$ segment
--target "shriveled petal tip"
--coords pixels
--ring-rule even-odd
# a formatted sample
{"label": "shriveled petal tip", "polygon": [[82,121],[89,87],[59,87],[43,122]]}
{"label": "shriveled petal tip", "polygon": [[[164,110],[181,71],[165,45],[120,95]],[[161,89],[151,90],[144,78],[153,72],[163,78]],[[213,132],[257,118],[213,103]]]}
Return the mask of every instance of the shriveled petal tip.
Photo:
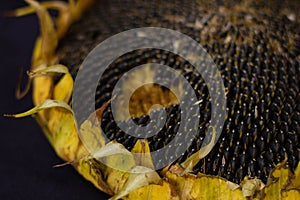
{"label": "shriveled petal tip", "polygon": [[70,101],[72,94],[74,82],[72,76],[69,74],[65,74],[59,81],[55,86],[53,90],[53,97],[55,100],[59,100],[63,101],[67,103]]}
{"label": "shriveled petal tip", "polygon": [[289,185],[293,179],[294,175],[292,173],[289,168],[286,167],[286,161],[284,161],[276,166],[271,172],[267,185],[263,189],[263,191],[265,199],[282,199],[283,192]]}
{"label": "shriveled petal tip", "polygon": [[291,180],[288,184],[286,188],[287,189],[300,189],[300,162],[299,162],[296,169],[294,173],[294,175],[291,179]]}
{"label": "shriveled petal tip", "polygon": [[98,150],[94,152],[91,153],[92,157],[97,159],[110,156],[119,155],[119,154],[122,155],[126,156],[127,155],[131,155],[131,154],[122,144],[114,142],[111,142],[106,145]]}
{"label": "shriveled petal tip", "polygon": [[45,75],[49,73],[58,73],[65,74],[69,73],[69,71],[67,67],[63,65],[59,64],[48,66],[47,67],[44,63],[33,70],[27,72],[29,77],[32,78],[38,76],[40,76]]}
{"label": "shriveled petal tip", "polygon": [[133,153],[135,160],[137,165],[139,165],[147,167],[151,169],[154,169],[154,167],[151,156],[150,151],[150,149],[149,144],[147,140],[141,140],[141,139],[137,141],[134,147],[131,152]]}
{"label": "shriveled petal tip", "polygon": [[52,59],[55,54],[55,50],[58,44],[58,37],[55,28],[54,23],[50,15],[46,9],[39,3],[37,1],[31,0],[24,0],[34,9],[38,16],[40,24],[41,36],[42,43],[41,52],[41,59],[46,62],[50,64]]}
{"label": "shriveled petal tip", "polygon": [[[31,6],[27,6],[25,7],[19,8],[11,11],[7,11],[3,12],[3,15],[9,17],[18,17],[27,15],[32,14],[36,12],[35,8]],[[45,8],[48,9],[53,9],[60,10],[65,9],[69,6],[68,5],[66,2],[60,1],[49,1],[44,2],[40,2],[40,5]]]}
{"label": "shriveled petal tip", "polygon": [[245,180],[241,183],[243,196],[246,198],[261,197],[261,189],[265,186],[261,180],[259,179],[253,178],[255,179],[249,179]]}
{"label": "shriveled petal tip", "polygon": [[17,99],[21,99],[28,94],[29,90],[30,91],[32,80],[30,77],[28,79],[24,89],[22,91],[21,89],[21,85],[23,74],[23,70],[22,68],[20,75],[17,86],[15,95]]}
{"label": "shriveled petal tip", "polygon": [[81,18],[83,12],[92,5],[95,1],[96,0],[76,0],[78,1],[72,0],[67,1],[69,2],[71,12],[72,20],[76,20],[80,19],[80,16]]}
{"label": "shriveled petal tip", "polygon": [[283,191],[282,196],[282,200],[299,200],[300,198],[300,189],[291,189],[289,190]]}
{"label": "shriveled petal tip", "polygon": [[161,185],[150,184],[150,185],[142,187],[131,192],[127,195],[121,198],[125,200],[126,200],[129,199],[127,200],[150,199],[163,199],[174,200],[178,200],[180,199],[178,194],[175,190],[173,186],[166,181],[163,180]]}
{"label": "shriveled petal tip", "polygon": [[151,184],[157,184],[162,183],[162,181],[159,175],[153,170],[149,168],[141,166],[135,166],[131,171],[131,172],[124,186],[121,191],[111,198],[111,200],[114,200],[119,199],[127,195],[131,192],[139,188],[150,185]]}
{"label": "shriveled petal tip", "polygon": [[200,148],[200,150],[195,153],[188,158],[187,160],[182,163],[181,164],[181,165],[184,169],[184,173],[192,172],[195,165],[202,159],[206,156],[207,156],[214,146],[216,142],[216,131],[215,127],[210,127],[213,129],[212,132],[211,141],[205,146]]}
{"label": "shriveled petal tip", "polygon": [[87,120],[81,124],[79,132],[80,132],[80,137],[81,141],[86,145],[84,146],[88,146],[90,151],[95,152],[105,146],[106,142],[107,142],[105,138],[104,138],[100,129],[98,126],[94,126],[94,125],[91,121]]}
{"label": "shriveled petal tip", "polygon": [[206,200],[213,199],[240,199],[240,200],[244,199],[242,192],[239,186],[233,183],[229,183],[229,182],[221,178],[202,174],[198,174],[197,176],[190,174],[186,174],[182,176],[171,172],[167,172],[165,176],[170,184],[173,185],[181,200],[182,199],[208,199]]}
{"label": "shriveled petal tip", "polygon": [[47,99],[42,104],[35,107],[25,112],[17,114],[6,114],[3,116],[10,117],[19,118],[29,116],[38,113],[40,111],[52,108],[62,108],[72,113],[74,113],[73,112],[70,106],[66,103],[62,101],[57,100],[53,100]]}
{"label": "shriveled petal tip", "polygon": [[[22,92],[21,89],[21,82],[22,76],[20,76],[20,80],[17,86],[16,93],[16,98],[18,99],[22,99],[29,91],[31,86],[32,80],[34,77],[47,75],[50,73],[57,73],[68,74],[69,72],[68,68],[65,66],[60,64],[49,66],[47,68],[46,64],[41,64],[33,70],[27,72],[28,76],[29,77],[26,85],[24,90]],[[72,87],[70,87],[71,92],[72,91]],[[66,91],[68,91],[67,89]],[[73,85],[73,82],[72,83]]]}

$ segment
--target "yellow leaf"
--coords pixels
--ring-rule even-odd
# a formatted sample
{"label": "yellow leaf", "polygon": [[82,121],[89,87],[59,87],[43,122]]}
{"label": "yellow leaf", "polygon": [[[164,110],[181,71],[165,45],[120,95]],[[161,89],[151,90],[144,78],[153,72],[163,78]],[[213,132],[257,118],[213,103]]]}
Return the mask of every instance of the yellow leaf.
{"label": "yellow leaf", "polygon": [[35,107],[25,112],[19,114],[7,115],[4,116],[11,117],[19,118],[29,116],[35,114],[40,111],[51,108],[55,108],[59,107],[64,109],[70,112],[70,113],[74,113],[73,112],[70,106],[64,102],[62,101],[57,100],[53,100],[47,99],[42,104]]}
{"label": "yellow leaf", "polygon": [[48,122],[48,129],[51,131],[53,139],[53,144],[54,148],[57,153],[63,160],[68,161],[72,161],[78,159],[78,150],[80,146],[81,142],[77,134],[77,126],[73,114],[64,110],[56,108],[50,110],[49,115],[50,113],[50,119]]}
{"label": "yellow leaf", "polygon": [[281,190],[286,186],[288,182],[292,177],[293,176],[290,170],[285,166],[287,162],[283,162],[283,163],[278,164],[272,171],[270,175],[270,179],[267,184],[263,191],[265,194],[264,200],[273,200],[280,199],[282,198],[281,194]]}
{"label": "yellow leaf", "polygon": [[108,167],[107,168],[104,173],[105,175],[105,180],[107,184],[113,192],[113,195],[117,194],[121,191],[125,184],[129,176],[129,173],[112,168]]}
{"label": "yellow leaf", "polygon": [[83,11],[84,11],[92,5],[95,0],[77,0],[76,2],[73,0],[69,0],[69,3],[71,12],[72,20],[74,21],[80,19],[81,15],[82,17]]}
{"label": "yellow leaf", "polygon": [[131,192],[139,188],[150,185],[151,184],[159,184],[161,181],[161,179],[157,173],[153,170],[152,169],[141,166],[135,166],[131,171],[125,185],[124,186],[121,191],[111,198],[111,200],[114,200],[119,199],[127,195]]}
{"label": "yellow leaf", "polygon": [[131,152],[133,153],[135,159],[136,165],[144,166],[150,168],[150,169],[154,169],[154,166],[151,158],[150,149],[149,145],[147,140],[141,140],[141,139],[137,141],[134,147]]}
{"label": "yellow leaf", "polygon": [[71,75],[69,74],[65,74],[55,86],[54,89],[53,94],[53,98],[56,100],[60,100],[66,102],[66,103],[69,102],[70,99],[72,94],[73,88],[73,79]]}
{"label": "yellow leaf", "polygon": [[121,144],[116,142],[111,142],[101,148],[96,150],[97,151],[91,152],[91,156],[96,159],[99,159],[105,157],[114,157],[116,155],[120,155],[125,157],[128,156],[132,156],[130,152]]}
{"label": "yellow leaf", "polygon": [[67,9],[60,9],[59,12],[60,10],[59,16],[57,22],[57,34],[59,38],[61,38],[65,35],[68,30],[70,25],[75,21],[79,20],[85,10],[86,10],[92,5],[95,0],[77,0],[75,3],[75,0],[69,0],[68,6]]}
{"label": "yellow leaf", "polygon": [[122,152],[115,154],[111,156],[106,157],[104,163],[108,166],[115,169],[116,170],[126,172],[130,171],[133,166],[135,166],[135,162],[133,156],[130,152],[128,154],[124,152],[125,153],[120,153]]}
{"label": "yellow leaf", "polygon": [[[107,167],[105,171],[101,172],[103,173],[106,180],[107,186],[108,184],[114,194],[117,194],[122,189],[128,178],[130,170],[135,166],[135,162],[132,154],[128,151],[120,144],[117,144],[123,147],[117,150],[116,148],[112,151],[116,151],[115,152],[113,156],[109,156],[105,158],[99,160],[104,163]],[[121,152],[117,154],[116,155],[117,152]]]}
{"label": "yellow leaf", "polygon": [[176,191],[175,190],[168,182],[165,181],[164,180],[162,185],[156,185],[152,184],[135,190],[129,193],[127,196],[123,197],[124,200],[131,200],[146,199],[157,200],[155,199],[170,200],[179,200],[179,197]]}
{"label": "yellow leaf", "polygon": [[[244,199],[241,189],[237,186],[238,187],[232,187],[233,183],[228,185],[228,181],[221,178],[207,175],[199,174],[196,176],[191,174],[187,174],[180,176],[171,172],[166,172],[166,178],[168,179],[169,183],[173,185],[180,196],[180,199],[209,199],[207,200],[214,199]],[[231,188],[237,188],[232,190]]]}
{"label": "yellow leaf", "polygon": [[80,127],[80,135],[81,141],[86,145],[84,146],[88,146],[88,150],[92,152],[94,152],[98,150],[104,146],[106,142],[98,126],[94,126],[91,121],[87,120],[85,121],[84,121]]}
{"label": "yellow leaf", "polygon": [[210,127],[213,129],[212,132],[211,141],[205,146],[200,148],[200,150],[193,154],[184,161],[181,165],[184,169],[184,173],[191,172],[196,164],[203,158],[211,151],[215,143],[216,137],[216,131],[215,127]]}
{"label": "yellow leaf", "polygon": [[38,66],[33,70],[28,72],[29,77],[32,78],[38,76],[47,75],[49,73],[60,73],[65,74],[69,73],[68,68],[66,66],[59,64],[48,66],[44,65],[46,64],[42,64]]}
{"label": "yellow leaf", "polygon": [[44,101],[47,99],[49,99],[52,97],[53,81],[52,77],[42,76],[40,77],[36,77],[33,81],[33,100],[35,105],[39,105]]}
{"label": "yellow leaf", "polygon": [[[29,79],[24,91],[20,92],[20,87],[17,88],[16,95],[17,98],[20,99],[22,98],[29,92],[31,84],[33,78],[39,76],[48,75],[52,73],[65,73],[65,74],[69,73],[68,70],[68,68],[60,64],[54,65],[47,67],[46,64],[40,64],[33,70],[28,72]],[[50,89],[52,85],[52,80],[47,77],[42,79],[43,80],[49,80],[49,84],[47,86],[49,87],[45,87],[44,86],[43,91],[47,90],[46,95],[43,100],[44,100],[50,97],[50,93],[51,91]],[[47,85],[45,84],[44,84],[45,86]]]}
{"label": "yellow leaf", "polygon": [[46,9],[39,3],[33,0],[24,0],[33,8],[34,8],[39,18],[41,34],[41,59],[48,64],[51,64],[53,61],[53,57],[55,54],[55,50],[58,44],[58,40],[56,31],[52,20],[50,15]]}
{"label": "yellow leaf", "polygon": [[[9,15],[17,17],[31,14],[36,12],[35,8],[31,6],[27,6],[25,7],[19,8],[14,10],[11,12],[9,12]],[[62,1],[57,1],[53,2],[40,2],[41,6],[47,9],[55,9],[60,10],[65,9],[68,5],[68,4]]]}
{"label": "yellow leaf", "polygon": [[113,195],[114,193],[110,188],[108,184],[103,180],[105,180],[100,171],[105,171],[106,166],[102,165],[100,164],[102,163],[96,163],[95,161],[91,160],[83,160],[85,159],[81,160],[77,163],[74,166],[81,175],[86,179],[91,182],[99,189],[107,193],[108,194]]}
{"label": "yellow leaf", "polygon": [[259,197],[261,196],[261,190],[264,186],[263,182],[259,179],[256,178],[252,179],[248,179],[248,177],[246,177],[241,184],[242,188],[242,192],[244,197],[246,198],[250,198]]}
{"label": "yellow leaf", "polygon": [[299,200],[300,198],[300,188],[296,189],[293,189],[285,191],[282,193],[282,200]]}
{"label": "yellow leaf", "polygon": [[298,162],[298,165],[296,169],[293,177],[286,188],[287,189],[300,189],[300,162]]}
{"label": "yellow leaf", "polygon": [[45,120],[39,116],[37,118],[39,123],[43,128],[47,137],[53,146],[55,150],[60,157],[66,161],[71,161],[76,159],[78,155],[78,150],[80,143],[79,138],[77,134],[77,125],[75,120],[73,116],[73,112],[70,106],[66,103],[62,101],[56,100],[52,100],[46,99],[42,104],[35,107],[25,112],[19,114],[9,115],[4,115],[17,118],[29,116],[45,110],[50,109],[48,113],[49,117],[49,120],[45,122]]}

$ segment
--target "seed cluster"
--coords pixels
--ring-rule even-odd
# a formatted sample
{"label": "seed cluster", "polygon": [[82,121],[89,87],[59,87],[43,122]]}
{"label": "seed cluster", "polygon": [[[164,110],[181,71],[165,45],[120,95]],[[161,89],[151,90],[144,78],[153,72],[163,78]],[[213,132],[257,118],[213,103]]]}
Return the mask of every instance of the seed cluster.
{"label": "seed cluster", "polygon": [[[62,42],[58,52],[62,63],[68,66],[75,78],[80,63],[91,49],[106,38],[119,32],[133,28],[148,26],[164,27],[176,30],[188,35],[200,43],[212,58],[221,73],[227,92],[227,114],[225,124],[220,138],[210,154],[195,167],[194,171],[223,177],[235,182],[240,182],[245,175],[261,178],[265,183],[271,170],[278,163],[286,159],[290,168],[295,169],[300,159],[300,28],[300,18],[297,14],[297,7],[286,1],[284,5],[276,1],[269,7],[261,1],[249,1],[244,4],[230,3],[226,5],[215,3],[192,1],[185,2],[157,1],[146,2],[142,1],[102,1],[96,4],[92,10],[80,21],[72,26],[69,34]],[[105,72],[99,84],[95,97],[97,109],[111,98],[111,93],[116,83],[123,74],[136,66],[151,62],[167,65],[181,72],[195,90],[199,101],[200,114],[197,128],[199,133],[190,146],[183,155],[172,155],[179,158],[176,162],[182,162],[193,153],[200,149],[211,119],[211,99],[205,82],[189,63],[182,58],[169,52],[155,49],[143,49],[128,53],[115,60]],[[157,135],[149,138],[150,150],[156,150],[166,146],[173,140],[178,132],[178,128],[181,122],[180,117],[181,108],[178,104],[164,108],[168,116],[166,122]],[[114,139],[131,149],[138,138],[147,134],[135,133],[134,129],[130,130],[136,137],[126,134],[117,127],[109,106],[103,114],[102,129],[110,140]],[[145,125],[150,121],[149,114],[132,119],[138,124]],[[159,123],[160,117],[157,111],[152,111],[151,118]],[[91,83],[86,79],[86,86],[81,88],[83,94]],[[158,131],[153,127],[147,131]],[[84,100],[80,102],[84,106]]]}

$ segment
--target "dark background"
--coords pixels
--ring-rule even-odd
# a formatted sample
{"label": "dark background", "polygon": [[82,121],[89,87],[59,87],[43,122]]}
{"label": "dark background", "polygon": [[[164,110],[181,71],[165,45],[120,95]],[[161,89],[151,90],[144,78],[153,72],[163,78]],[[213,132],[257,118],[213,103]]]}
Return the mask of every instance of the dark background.
{"label": "dark background", "polygon": [[34,15],[16,18],[12,17],[3,17],[3,10],[11,10],[26,5],[22,0],[1,0],[0,7],[1,12],[0,21],[0,86],[1,90],[0,95],[0,161],[0,199],[4,200],[8,199],[12,200],[17,199],[83,199],[106,199],[109,197],[98,190],[90,183],[83,178],[70,166],[58,168],[51,167],[56,164],[60,164],[64,161],[58,158],[41,130],[33,118],[29,117],[21,119],[4,118],[2,114],[9,113],[18,113],[29,109],[33,106],[30,94],[20,100],[15,99],[15,91],[22,67],[24,72],[30,68],[31,55],[35,40],[39,31],[37,17]]}

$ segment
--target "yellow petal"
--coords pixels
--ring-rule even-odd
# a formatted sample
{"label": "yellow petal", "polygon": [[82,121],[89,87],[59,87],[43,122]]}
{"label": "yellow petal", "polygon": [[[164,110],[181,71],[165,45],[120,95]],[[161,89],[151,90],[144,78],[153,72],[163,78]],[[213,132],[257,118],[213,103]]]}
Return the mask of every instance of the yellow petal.
{"label": "yellow petal", "polygon": [[69,102],[70,99],[72,94],[73,88],[73,79],[71,75],[69,74],[65,74],[55,86],[54,89],[53,94],[53,98],[56,100],[60,100],[66,102],[66,103]]}
{"label": "yellow petal", "polygon": [[288,184],[286,188],[287,189],[300,189],[300,162],[299,162],[294,174],[293,178],[292,179]]}
{"label": "yellow petal", "polygon": [[34,8],[39,18],[41,34],[42,45],[41,50],[41,59],[45,62],[49,64],[53,63],[53,57],[55,54],[55,50],[58,44],[58,40],[56,31],[52,20],[50,15],[46,9],[39,3],[33,0],[25,0],[30,6]]}
{"label": "yellow petal", "polygon": [[136,163],[136,165],[144,166],[150,168],[150,169],[154,169],[154,166],[151,158],[150,149],[149,145],[147,140],[138,140],[135,145],[131,152],[133,153]]}
{"label": "yellow petal", "polygon": [[56,100],[51,100],[47,99],[49,100],[45,100],[42,104],[35,107],[25,112],[18,114],[9,115],[5,115],[5,116],[19,118],[29,116],[35,114],[40,111],[51,108],[56,108],[58,107],[63,108],[72,113],[74,113],[73,112],[70,106],[64,102]]}
{"label": "yellow petal", "polygon": [[246,178],[246,180],[245,180],[241,183],[243,196],[246,198],[260,197],[261,195],[261,190],[264,186],[263,182],[259,179],[255,178],[254,179],[250,179]]}
{"label": "yellow petal", "polygon": [[52,97],[53,81],[52,77],[42,76],[44,77],[36,77],[33,82],[33,100],[35,105],[38,105],[45,101],[46,99],[50,99]]}
{"label": "yellow petal", "polygon": [[180,196],[180,199],[208,199],[206,200],[215,199],[244,199],[241,189],[237,186],[238,187],[232,187],[233,183],[229,184],[227,183],[229,182],[221,178],[207,175],[200,174],[196,176],[195,175],[187,174],[180,176],[171,172],[166,172],[166,178],[168,179],[169,183],[173,185]]}
{"label": "yellow petal", "polygon": [[[52,2],[40,2],[40,5],[45,8],[48,9],[62,10],[66,8],[68,5],[68,4],[62,1],[56,1]],[[17,17],[26,15],[31,14],[36,12],[36,9],[34,7],[30,6],[26,6],[26,7],[19,8],[14,10],[11,12],[8,13],[12,16],[13,16]]]}
{"label": "yellow petal", "polygon": [[49,115],[50,115],[50,119],[48,122],[48,129],[51,131],[53,139],[53,144],[54,148],[57,153],[63,160],[68,161],[72,161],[78,159],[78,147],[79,149],[81,143],[79,138],[77,134],[77,127],[76,122],[73,116],[73,114],[64,110],[56,108],[50,110]]}
{"label": "yellow petal", "polygon": [[299,200],[300,198],[300,188],[296,189],[293,189],[285,191],[282,193],[282,200]]}
{"label": "yellow petal", "polygon": [[96,151],[104,146],[106,142],[105,139],[102,134],[101,131],[98,126],[94,126],[89,120],[85,120],[80,127],[80,134],[81,140],[88,148],[91,152],[95,152]]}
{"label": "yellow petal", "polygon": [[90,160],[80,160],[76,165],[75,163],[75,167],[80,174],[86,179],[92,183],[99,189],[103,191],[108,194],[113,195],[114,193],[110,188],[110,187],[105,181],[105,179],[100,171],[105,171],[106,166],[101,165],[101,163],[95,163],[94,161]]}
{"label": "yellow petal", "polygon": [[107,167],[105,171],[101,172],[105,175],[107,185],[109,185],[109,186],[114,193],[115,194],[119,193],[121,189],[122,189],[128,178],[130,170],[135,166],[135,162],[132,154],[128,151],[128,153],[124,154],[115,154],[114,156],[110,156],[102,160]]}
{"label": "yellow petal", "polygon": [[263,199],[268,200],[273,200],[280,199],[282,198],[281,194],[281,190],[286,186],[288,182],[293,176],[290,170],[285,166],[287,164],[284,162],[279,164],[272,170],[272,171],[270,175],[270,181],[269,179],[267,186],[264,188],[265,198]]}
{"label": "yellow petal", "polygon": [[215,143],[216,135],[216,131],[215,127],[210,127],[213,129],[212,132],[211,141],[205,146],[200,148],[197,152],[193,154],[184,161],[181,165],[185,170],[184,169],[184,173],[191,172],[196,164],[209,153],[212,149]]}
{"label": "yellow petal", "polygon": [[43,65],[40,65],[33,70],[28,72],[29,77],[32,78],[38,76],[47,75],[49,73],[60,73],[65,74],[69,73],[68,68],[66,66],[59,64],[48,66],[45,65],[45,64],[41,64]]}
{"label": "yellow petal", "polygon": [[124,186],[121,191],[111,198],[111,200],[114,200],[119,199],[127,195],[131,192],[139,188],[150,185],[151,184],[159,184],[161,181],[161,179],[157,173],[153,170],[152,169],[141,166],[137,166],[132,169],[130,174]]}
{"label": "yellow petal", "polygon": [[135,190],[131,192],[126,196],[121,199],[128,200],[151,199],[155,200],[158,199],[175,200],[179,200],[179,197],[176,191],[175,190],[168,182],[165,181],[164,180],[162,185],[156,185],[152,184]]}

